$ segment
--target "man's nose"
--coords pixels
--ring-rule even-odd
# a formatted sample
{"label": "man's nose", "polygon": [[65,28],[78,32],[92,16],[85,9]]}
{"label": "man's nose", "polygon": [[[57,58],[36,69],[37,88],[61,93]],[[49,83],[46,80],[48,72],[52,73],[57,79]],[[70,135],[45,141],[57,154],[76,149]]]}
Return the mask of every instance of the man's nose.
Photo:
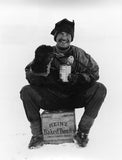
{"label": "man's nose", "polygon": [[61,39],[63,40],[67,40],[67,36],[65,36],[63,35]]}
{"label": "man's nose", "polygon": [[65,36],[68,34],[64,32],[62,34]]}
{"label": "man's nose", "polygon": [[62,36],[65,37],[67,36],[67,33],[66,32],[62,32]]}

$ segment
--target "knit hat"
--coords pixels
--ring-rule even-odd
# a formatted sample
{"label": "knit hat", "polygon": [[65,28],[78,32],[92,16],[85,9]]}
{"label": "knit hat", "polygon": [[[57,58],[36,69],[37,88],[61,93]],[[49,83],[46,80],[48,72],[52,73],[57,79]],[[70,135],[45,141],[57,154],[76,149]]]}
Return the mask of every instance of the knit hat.
{"label": "knit hat", "polygon": [[55,24],[55,28],[51,31],[51,34],[54,35],[54,39],[56,42],[56,37],[58,33],[62,32],[66,32],[70,34],[72,38],[71,41],[73,41],[74,35],[74,19],[73,22],[70,21],[66,19],[64,19],[60,21]]}

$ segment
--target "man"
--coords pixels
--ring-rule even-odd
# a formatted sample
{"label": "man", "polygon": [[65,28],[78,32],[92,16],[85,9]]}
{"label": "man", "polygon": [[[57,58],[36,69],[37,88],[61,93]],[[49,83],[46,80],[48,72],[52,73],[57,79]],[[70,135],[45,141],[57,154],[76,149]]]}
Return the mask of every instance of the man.
{"label": "man", "polygon": [[49,46],[43,45],[38,47],[35,52],[35,57],[33,61],[25,68],[26,74],[26,78],[30,84],[23,87],[20,93],[23,103],[27,118],[30,123],[31,133],[32,131],[32,136],[31,140],[29,144],[29,148],[32,148],[43,145],[43,139],[41,125],[40,112],[39,114],[40,109],[51,111],[54,110],[65,110],[63,109],[71,110],[76,108],[80,108],[84,107],[84,112],[79,123],[77,132],[74,137],[74,141],[76,141],[80,147],[85,147],[87,144],[89,139],[88,136],[89,131],[95,120],[106,95],[106,87],[102,83],[96,82],[99,78],[99,68],[97,64],[92,57],[83,50],[75,46],[71,45],[74,37],[74,21],[72,22],[66,19],[63,19],[57,23],[51,33],[54,37],[56,44],[55,46]]}

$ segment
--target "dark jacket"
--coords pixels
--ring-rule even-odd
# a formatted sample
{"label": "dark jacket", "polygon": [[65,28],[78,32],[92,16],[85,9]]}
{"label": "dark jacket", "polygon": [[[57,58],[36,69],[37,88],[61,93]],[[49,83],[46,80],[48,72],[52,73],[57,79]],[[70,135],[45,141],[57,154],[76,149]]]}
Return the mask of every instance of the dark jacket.
{"label": "dark jacket", "polygon": [[[35,53],[35,57],[33,61],[28,65],[27,65],[25,69],[26,73],[26,78],[31,85],[34,85],[40,87],[46,87],[54,91],[55,92],[60,92],[63,94],[70,94],[83,90],[87,89],[93,83],[99,79],[99,68],[97,64],[93,58],[83,50],[82,49],[75,46],[71,45],[69,50],[64,54],[60,53],[57,52],[55,46],[51,47],[52,46],[41,46],[36,49]],[[59,71],[60,65],[66,63],[66,61],[69,56],[73,56],[74,57],[74,61],[71,67],[71,77],[70,81],[65,83],[60,80],[59,75]],[[40,74],[46,71],[45,68],[47,69],[48,67],[48,72],[46,75]],[[42,49],[43,47],[46,48],[44,51]],[[46,62],[44,61],[47,60]]]}

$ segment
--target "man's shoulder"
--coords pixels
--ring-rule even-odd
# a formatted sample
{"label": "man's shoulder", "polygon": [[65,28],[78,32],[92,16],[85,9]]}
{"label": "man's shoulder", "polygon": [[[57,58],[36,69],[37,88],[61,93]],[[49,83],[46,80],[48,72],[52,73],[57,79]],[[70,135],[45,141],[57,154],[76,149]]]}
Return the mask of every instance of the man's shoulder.
{"label": "man's shoulder", "polygon": [[75,52],[77,54],[82,54],[86,53],[85,50],[84,50],[81,48],[74,45],[71,45],[73,52]]}

